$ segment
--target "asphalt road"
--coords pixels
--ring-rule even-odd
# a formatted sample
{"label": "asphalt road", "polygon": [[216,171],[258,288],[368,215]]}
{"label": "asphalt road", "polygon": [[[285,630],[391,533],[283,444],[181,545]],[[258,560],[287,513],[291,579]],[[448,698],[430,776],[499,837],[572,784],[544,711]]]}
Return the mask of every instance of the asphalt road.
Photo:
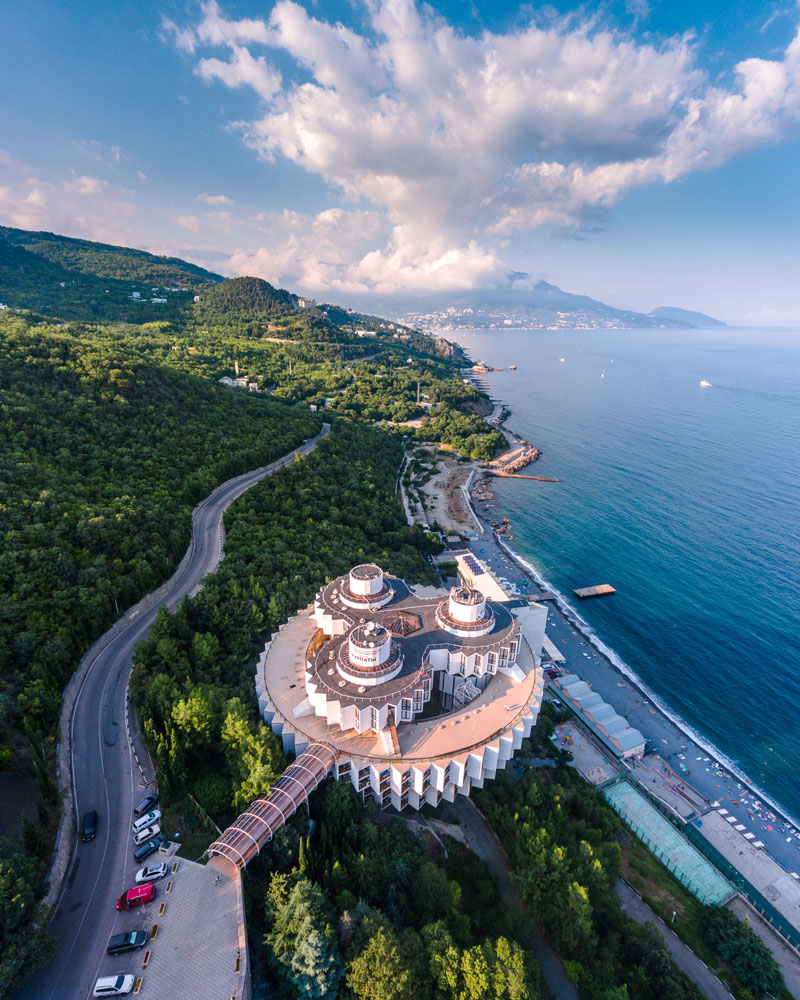
{"label": "asphalt road", "polygon": [[709,1000],[732,1000],[731,993],[705,964],[641,898],[626,882],[618,878],[615,888],[624,912],[642,926],[648,923],[652,923],[664,939],[676,963],[688,976]]}
{"label": "asphalt road", "polygon": [[131,828],[133,806],[146,794],[127,739],[125,718],[126,694],[135,644],[147,634],[162,603],[172,610],[184,596],[193,592],[203,577],[214,571],[221,560],[223,540],[222,519],[225,509],[251,486],[293,460],[295,453],[308,454],[331,429],[326,424],[318,436],[268,467],[245,474],[224,484],[196,510],[188,563],[158,591],[161,600],[133,620],[102,649],[90,667],[76,701],[72,721],[72,766],[74,805],[78,821],[90,808],[99,811],[97,839],[85,844],[78,839],[70,868],[49,929],[60,940],[53,960],[36,972],[16,995],[23,1000],[82,1000],[90,996],[98,976],[141,971],[142,951],[111,958],[104,953],[110,935],[151,926],[154,915],[146,907],[126,913],[116,913],[116,898],[133,883],[138,865],[134,862]]}

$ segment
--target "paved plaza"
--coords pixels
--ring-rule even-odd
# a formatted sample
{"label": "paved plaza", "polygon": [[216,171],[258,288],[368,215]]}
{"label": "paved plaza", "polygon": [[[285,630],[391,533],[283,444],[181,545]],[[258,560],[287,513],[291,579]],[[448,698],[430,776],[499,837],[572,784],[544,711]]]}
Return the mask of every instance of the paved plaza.
{"label": "paved plaza", "polygon": [[582,728],[572,720],[556,727],[552,740],[556,747],[569,751],[573,756],[571,763],[585,779],[598,787],[620,774],[620,768],[608,758]]}
{"label": "paved plaza", "polygon": [[172,997],[190,1000],[241,1000],[246,996],[247,950],[240,876],[232,865],[216,857],[212,863],[205,865],[176,858],[177,870],[158,882],[156,900],[150,904],[143,925],[151,934],[154,924],[158,929],[155,937],[141,954],[143,961],[149,950],[150,956],[146,969],[142,969],[138,961],[131,971],[143,980],[138,995],[143,1000],[167,1000]]}

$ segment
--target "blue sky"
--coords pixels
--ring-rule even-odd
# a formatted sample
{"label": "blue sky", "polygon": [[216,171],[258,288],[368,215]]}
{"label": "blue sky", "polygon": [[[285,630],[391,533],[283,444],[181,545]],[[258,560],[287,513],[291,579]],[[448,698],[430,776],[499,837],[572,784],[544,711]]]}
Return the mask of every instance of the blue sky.
{"label": "blue sky", "polygon": [[300,292],[348,304],[382,304],[433,290],[444,305],[451,291],[502,285],[511,270],[625,307],[643,310],[666,304],[706,311],[734,323],[800,324],[798,285],[800,200],[800,11],[794,3],[707,2],[702,5],[652,0],[576,5],[561,0],[544,6],[449,0],[425,6],[406,0],[196,3],[34,1],[5,10],[0,58],[0,222],[185,255],[225,273],[253,273]]}

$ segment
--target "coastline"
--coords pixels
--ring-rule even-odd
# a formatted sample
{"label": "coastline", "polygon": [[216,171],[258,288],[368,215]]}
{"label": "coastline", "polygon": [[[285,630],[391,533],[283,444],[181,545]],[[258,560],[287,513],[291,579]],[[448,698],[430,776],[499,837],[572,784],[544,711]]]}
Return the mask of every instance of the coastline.
{"label": "coastline", "polygon": [[[468,505],[476,522],[481,524],[484,536],[513,564],[517,571],[540,590],[555,595],[548,603],[557,609],[557,617],[582,640],[581,645],[589,645],[598,664],[569,663],[569,669],[598,689],[605,699],[642,732],[657,752],[663,756],[657,742],[668,743],[662,734],[665,728],[672,740],[679,739],[679,753],[672,746],[666,754],[678,758],[671,764],[683,771],[682,778],[711,809],[726,805],[722,784],[727,781],[729,797],[739,812],[743,810],[747,813],[750,828],[758,838],[773,841],[762,849],[785,870],[793,873],[800,865],[800,856],[791,857],[787,846],[800,850],[800,821],[768,791],[757,784],[733,761],[710,740],[672,709],[665,698],[652,690],[637,674],[595,631],[563,594],[551,585],[541,573],[504,538],[498,535],[481,509],[482,502],[475,489],[483,478],[480,474],[469,479]],[[710,776],[704,781],[695,763],[695,775],[682,761],[695,750],[701,753],[695,758]],[[597,667],[616,678],[617,691],[603,690]],[[647,707],[644,720],[632,717],[630,706],[632,699]],[[495,500],[491,517],[496,520],[503,517],[500,501]],[[512,416],[507,404],[494,401],[496,411]],[[741,801],[751,796],[754,802],[748,805]],[[630,684],[631,693],[618,691]],[[534,592],[525,595],[536,598]],[[670,725],[676,734],[673,738]]]}
{"label": "coastline", "polygon": [[707,753],[740,782],[754,793],[788,824],[800,829],[800,820],[792,816],[789,810],[771,798],[771,794],[752,781],[727,755],[701,734],[695,731],[692,725],[672,710],[670,706],[639,677],[611,647],[607,646],[590,625],[585,621],[562,593],[547,582],[533,566],[501,538],[496,538],[497,543],[520,568],[527,575],[542,589],[555,595],[555,603],[566,620],[578,630],[595,648],[611,669],[615,670],[633,684],[655,706],[657,710],[693,742]]}

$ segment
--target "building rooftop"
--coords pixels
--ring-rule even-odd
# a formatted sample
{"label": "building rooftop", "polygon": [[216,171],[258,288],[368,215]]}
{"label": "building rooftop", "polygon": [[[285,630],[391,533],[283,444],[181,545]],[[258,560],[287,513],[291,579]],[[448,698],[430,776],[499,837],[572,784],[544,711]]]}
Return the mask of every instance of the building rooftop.
{"label": "building rooftop", "polygon": [[[517,658],[518,678],[508,672],[498,671],[478,698],[463,707],[434,718],[422,718],[398,726],[398,737],[401,754],[404,760],[422,761],[465,754],[474,746],[489,742],[517,723],[528,711],[528,705],[540,703],[543,687],[542,669],[536,669],[532,653],[524,636],[524,628]],[[327,742],[348,755],[390,761],[379,736],[371,731],[360,734],[353,730],[343,731],[304,709],[305,651],[317,628],[309,610],[290,620],[277,634],[264,655],[259,670],[263,704],[269,703],[276,714],[269,720],[275,731],[292,730],[306,743]],[[512,614],[504,607],[507,616],[510,628]],[[524,615],[525,607],[519,609],[520,616]]]}
{"label": "building rooftop", "polygon": [[[463,649],[473,652],[479,652],[515,635],[519,629],[509,607],[523,607],[525,602],[515,602],[509,605],[487,604],[494,616],[494,625],[488,634],[455,635],[440,626],[436,611],[447,594],[436,589],[431,596],[421,596],[396,577],[385,577],[385,585],[393,591],[393,598],[378,610],[354,609],[337,600],[337,593],[341,593],[342,578],[329,582],[317,596],[317,603],[333,617],[348,622],[348,631],[327,641],[314,653],[313,682],[330,693],[331,697],[358,705],[381,704],[419,685],[421,676],[426,672],[427,653],[434,648]],[[404,660],[400,673],[376,687],[369,687],[346,680],[335,668],[335,663],[345,657],[351,627],[372,622],[393,633],[393,640]],[[400,618],[405,619],[406,628],[401,631],[398,626]],[[356,628],[360,640],[362,629]]]}

